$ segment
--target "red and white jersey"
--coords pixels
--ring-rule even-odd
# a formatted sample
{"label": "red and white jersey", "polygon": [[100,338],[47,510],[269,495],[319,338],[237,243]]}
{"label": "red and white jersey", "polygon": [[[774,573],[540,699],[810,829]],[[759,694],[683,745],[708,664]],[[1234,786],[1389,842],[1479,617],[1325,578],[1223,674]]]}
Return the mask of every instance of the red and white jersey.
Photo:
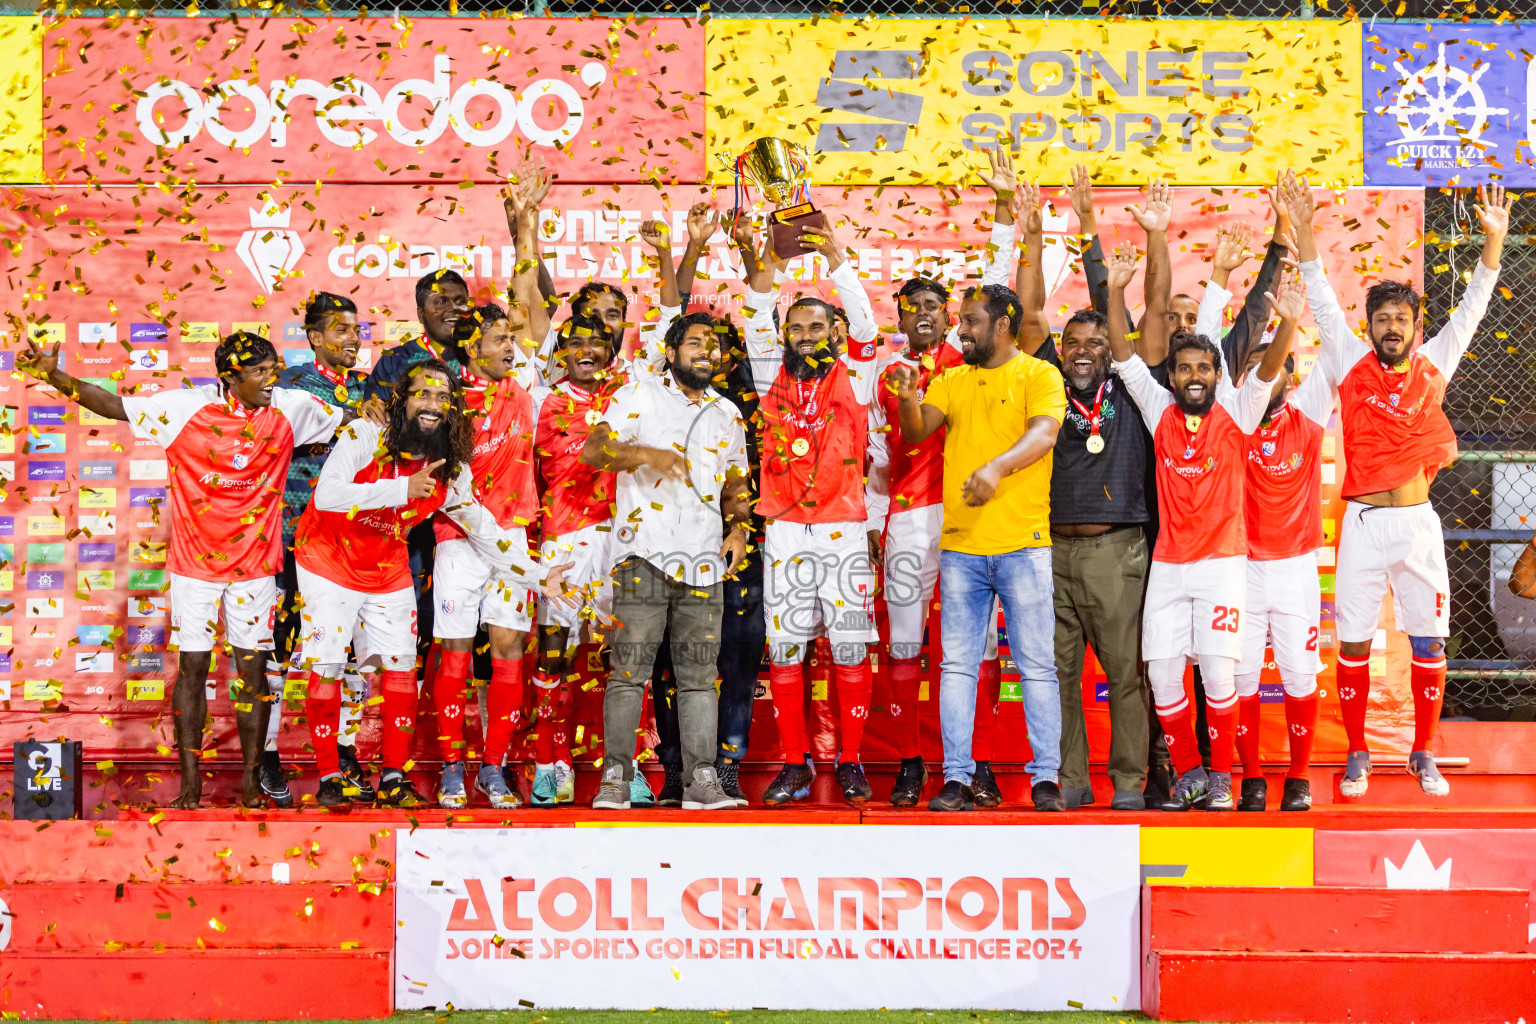
{"label": "red and white jersey", "polygon": [[543,536],[549,540],[614,518],[617,475],[583,464],[580,457],[594,425],[601,421],[613,394],[623,382],[614,382],[596,391],[588,391],[565,380],[555,387],[544,401],[539,414],[534,445],[543,500]]}
{"label": "red and white jersey", "polygon": [[[470,468],[476,500],[491,511],[502,528],[522,527],[531,531],[537,517],[539,508],[534,462],[534,435],[538,414],[538,400],[511,376],[497,382],[480,379],[465,371],[462,375],[467,411],[474,429],[473,455]],[[437,542],[463,538],[465,532],[447,516],[440,514],[434,519],[434,531]],[[546,388],[535,389],[541,395],[549,394]]]}
{"label": "red and white jersey", "polygon": [[882,528],[892,507],[900,511],[942,504],[944,431],[942,427],[919,444],[909,444],[903,439],[892,371],[897,364],[916,368],[918,373],[918,398],[922,398],[930,381],[949,368],[962,364],[963,358],[959,350],[946,341],[915,358],[904,352],[882,365],[876,388],[875,401],[870,405],[868,447],[868,475],[865,500],[868,525],[873,529]]}
{"label": "red and white jersey", "polygon": [[1320,359],[1304,382],[1294,389],[1274,416],[1248,435],[1244,514],[1250,560],[1279,560],[1310,554],[1324,543],[1320,490],[1322,437],[1333,408],[1334,390],[1325,365]]}
{"label": "red and white jersey", "polygon": [[171,542],[167,566],[172,574],[215,583],[277,575],[282,571],[282,512],[287,473],[295,446],[328,441],[342,423],[345,412],[304,391],[274,388],[270,407],[250,409],[214,384],[121,399],[134,436],[159,443],[166,451],[170,477]]}
{"label": "red and white jersey", "polygon": [[761,492],[757,511],[766,518],[802,523],[865,522],[864,471],[870,405],[874,401],[878,370],[876,360],[877,324],[857,272],[845,261],[830,276],[848,316],[848,347],[824,378],[800,382],[784,369],[782,340],[773,323],[774,296],[748,290],[743,309],[747,316],[745,343],[755,385],[759,391],[763,428],[758,439],[761,468]]}
{"label": "red and white jersey", "polygon": [[432,494],[424,498],[409,498],[409,476],[421,468],[424,460],[399,460],[383,449],[381,428],[368,420],[356,420],[342,431],[320,474],[312,501],[298,524],[295,545],[296,563],[351,590],[366,593],[387,593],[412,586],[406,535],[414,527],[440,510],[460,526],[478,554],[497,569],[523,575],[534,588],[541,576],[523,543],[499,526],[494,516],[474,499],[470,467],[463,467],[447,486],[438,480]]}
{"label": "red and white jersey", "polygon": [[1160,562],[1187,563],[1205,559],[1247,554],[1243,512],[1247,434],[1259,425],[1266,410],[1273,382],[1260,382],[1257,373],[1249,373],[1240,389],[1234,389],[1225,373],[1217,380],[1215,405],[1191,430],[1190,418],[1177,406],[1172,394],[1155,381],[1145,363],[1136,355],[1128,361],[1112,363],[1135,401],[1153,437],[1159,509],[1161,522],[1153,558]]}
{"label": "red and white jersey", "polygon": [[1308,301],[1320,332],[1323,348],[1321,358],[1338,384],[1346,470],[1343,492],[1345,498],[1389,490],[1423,476],[1429,479],[1458,456],[1456,438],[1442,407],[1446,385],[1471,342],[1489,302],[1498,274],[1479,260],[1456,309],[1440,332],[1417,348],[1401,367],[1383,367],[1371,346],[1352,332],[1319,260],[1300,264],[1308,287]]}

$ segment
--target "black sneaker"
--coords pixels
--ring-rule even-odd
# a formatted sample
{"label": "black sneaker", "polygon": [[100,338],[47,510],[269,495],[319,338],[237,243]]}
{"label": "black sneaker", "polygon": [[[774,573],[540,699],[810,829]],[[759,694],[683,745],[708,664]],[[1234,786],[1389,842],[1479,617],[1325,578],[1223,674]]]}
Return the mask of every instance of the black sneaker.
{"label": "black sneaker", "polygon": [[781,769],[764,793],[763,801],[766,806],[775,807],[804,800],[808,798],[816,773],[809,757],[802,763],[786,763]]}
{"label": "black sneaker", "polygon": [[929,811],[944,812],[965,812],[974,810],[974,793],[971,787],[965,785],[957,780],[947,780],[938,795],[930,800],[928,805]]}
{"label": "black sneaker", "polygon": [[294,804],[294,795],[288,783],[279,755],[277,751],[264,751],[258,771],[258,778],[264,794],[279,808],[288,808]]}
{"label": "black sneaker", "polygon": [[1000,790],[994,773],[988,761],[976,761],[971,786],[974,796],[975,805],[979,808],[993,808],[999,806],[1002,801]]}
{"label": "black sneaker", "polygon": [[913,758],[903,758],[888,801],[895,807],[915,807],[919,802],[928,777],[928,769],[920,756]]}
{"label": "black sneaker", "polygon": [[1188,811],[1195,807],[1204,805],[1207,799],[1210,783],[1206,769],[1196,766],[1180,777],[1168,799],[1161,804],[1161,810],[1175,812]]}
{"label": "black sneaker", "polygon": [[1031,794],[1034,804],[1034,809],[1039,812],[1059,812],[1065,810],[1065,801],[1058,784],[1052,781],[1044,781],[1033,784]]}
{"label": "black sneaker", "polygon": [[350,807],[354,800],[345,791],[350,787],[344,776],[334,775],[321,780],[316,797],[317,804],[326,807]]}
{"label": "black sneaker", "polygon": [[741,789],[739,783],[739,762],[721,757],[717,759],[716,765],[717,775],[721,788],[737,807],[746,807],[750,805],[750,800]]}
{"label": "black sneaker", "polygon": [[683,777],[681,765],[664,765],[664,785],[656,797],[655,804],[659,807],[680,808],[682,804],[684,789]]}
{"label": "black sneaker", "polygon": [[1267,797],[1267,784],[1264,778],[1244,778],[1241,787],[1241,797],[1237,807],[1237,811],[1252,812],[1261,812],[1266,809]]}
{"label": "black sneaker", "polygon": [[1288,778],[1285,780],[1282,801],[1280,807],[1281,811],[1307,811],[1311,809],[1312,803],[1309,780],[1298,778]]}
{"label": "black sneaker", "polygon": [[1144,810],[1159,810],[1170,797],[1174,783],[1171,768],[1161,765],[1149,767],[1147,779],[1143,792]]}
{"label": "black sneaker", "polygon": [[861,763],[857,761],[849,762],[839,761],[835,768],[835,776],[837,784],[847,802],[856,806],[861,806],[873,798],[873,791],[866,778]]}
{"label": "black sneaker", "polygon": [[411,781],[399,769],[386,769],[381,775],[376,801],[379,806],[406,809],[413,809],[430,806],[431,802],[416,791]]}
{"label": "black sneaker", "polygon": [[358,761],[354,747],[339,744],[338,749],[340,770],[357,793],[351,798],[358,802],[370,803],[376,801],[377,793],[371,781],[371,773]]}

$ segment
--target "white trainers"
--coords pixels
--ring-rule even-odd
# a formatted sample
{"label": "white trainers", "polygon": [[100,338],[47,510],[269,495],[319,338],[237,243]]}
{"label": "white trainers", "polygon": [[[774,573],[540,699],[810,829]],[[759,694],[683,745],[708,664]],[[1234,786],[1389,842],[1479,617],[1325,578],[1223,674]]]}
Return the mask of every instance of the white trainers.
{"label": "white trainers", "polygon": [[1442,777],[1431,753],[1425,750],[1411,751],[1406,770],[1417,778],[1424,793],[1428,795],[1439,797],[1447,796],[1450,791],[1449,782]]}
{"label": "white trainers", "polygon": [[574,802],[575,782],[575,774],[571,766],[563,760],[557,760],[554,765],[555,789],[555,804],[566,804]]}
{"label": "white trainers", "polygon": [[1359,797],[1367,792],[1371,770],[1371,763],[1369,753],[1365,751],[1354,751],[1349,754],[1345,776],[1340,783],[1340,794],[1346,797]]}

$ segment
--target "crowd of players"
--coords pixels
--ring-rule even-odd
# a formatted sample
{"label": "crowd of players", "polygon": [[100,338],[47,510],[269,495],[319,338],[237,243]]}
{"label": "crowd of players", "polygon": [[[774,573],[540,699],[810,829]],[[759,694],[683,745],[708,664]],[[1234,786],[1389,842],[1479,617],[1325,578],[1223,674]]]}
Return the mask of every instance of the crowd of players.
{"label": "crowd of players", "polygon": [[[171,647],[180,653],[172,701],[182,782],[174,807],[199,804],[207,675],[216,643],[232,649],[245,804],[294,802],[275,744],[282,698],[267,661],[303,666],[320,805],[424,806],[407,773],[422,690],[435,707],[442,807],[465,807],[472,787],[499,809],[522,805],[520,765],[506,763],[523,718],[525,660],[533,664],[533,807],[573,801],[572,694],[593,664],[605,682],[599,809],[655,804],[711,810],[748,805],[739,778],[764,649],[783,765],[762,798],[771,807],[807,799],[816,771],[807,737],[803,661],[825,641],[837,718],[836,788],[854,805],[874,798],[858,756],[872,697],[871,649],[888,659],[888,712],[902,759],[889,802],[918,805],[927,783],[917,724],[923,640],[936,586],[943,611],[939,694],[945,781],[928,806],[962,811],[1002,800],[990,763],[998,693],[997,616],[1001,607],[1023,692],[1034,808],[1049,811],[1093,803],[1080,680],[1088,646],[1109,678],[1111,806],[1263,810],[1268,799],[1259,761],[1259,676],[1269,646],[1283,682],[1291,759],[1280,807],[1305,811],[1320,666],[1321,442],[1336,401],[1342,414],[1345,506],[1336,573],[1337,689],[1350,749],[1342,793],[1363,795],[1372,769],[1364,729],[1371,646],[1387,589],[1411,644],[1416,730],[1408,767],[1428,794],[1449,792],[1430,752],[1445,679],[1449,589],[1439,519],[1427,501],[1430,480],[1457,454],[1442,395],[1491,298],[1513,197],[1479,189],[1483,254],[1446,326],[1419,345],[1420,298],[1410,285],[1383,281],[1364,292],[1364,336],[1356,334],[1318,259],[1312,188],[1287,171],[1270,191],[1275,222],[1254,287],[1223,337],[1227,277],[1249,258],[1249,228],[1220,228],[1202,298],[1174,293],[1168,247],[1173,194],[1155,181],[1133,213],[1146,242],[1104,255],[1085,169],[1068,186],[1092,301],[1054,333],[1044,313],[1042,194],[995,151],[982,178],[996,198],[986,271],[956,298],[942,280],[917,276],[899,288],[894,354],[880,357],[881,327],[834,227],[802,228],[798,242],[824,259],[833,297],[803,295],[779,310],[785,274],[752,219],[694,206],[680,262],[662,224],[643,225],[660,274],[659,308],[638,312],[615,287],[588,283],[562,309],[538,253],[537,224],[550,176],[530,166],[504,203],[519,262],[505,304],[476,305],[459,274],[434,271],[415,286],[422,336],[383,353],[369,375],[356,370],[361,328],[351,299],[320,292],[304,308],[314,363],[286,368],[266,337],[236,332],[217,348],[218,383],[123,398],[64,373],[57,352],[32,342],[18,365],[74,400],[166,448],[169,469]],[[700,253],[722,229],[739,251],[747,283],[741,321],[686,310]],[[382,706],[382,771],[376,782],[354,753],[358,714],[375,683]],[[661,679],[653,704],[665,785],[654,796],[637,764],[646,687]],[[1308,308],[1322,341],[1315,367],[1297,384],[1289,348]],[[481,630],[489,664],[478,744],[464,730]],[[1125,296],[1145,254],[1144,311],[1133,319]],[[875,599],[883,590],[887,630],[878,636]]]}

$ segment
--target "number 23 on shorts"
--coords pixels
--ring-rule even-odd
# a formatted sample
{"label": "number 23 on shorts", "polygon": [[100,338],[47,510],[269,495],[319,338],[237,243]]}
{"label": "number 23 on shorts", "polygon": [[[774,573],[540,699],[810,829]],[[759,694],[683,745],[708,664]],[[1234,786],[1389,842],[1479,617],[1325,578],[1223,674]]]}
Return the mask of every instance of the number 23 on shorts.
{"label": "number 23 on shorts", "polygon": [[1238,633],[1239,627],[1240,609],[1226,606],[1215,606],[1213,610],[1214,615],[1210,629],[1217,631],[1226,631],[1232,633]]}

